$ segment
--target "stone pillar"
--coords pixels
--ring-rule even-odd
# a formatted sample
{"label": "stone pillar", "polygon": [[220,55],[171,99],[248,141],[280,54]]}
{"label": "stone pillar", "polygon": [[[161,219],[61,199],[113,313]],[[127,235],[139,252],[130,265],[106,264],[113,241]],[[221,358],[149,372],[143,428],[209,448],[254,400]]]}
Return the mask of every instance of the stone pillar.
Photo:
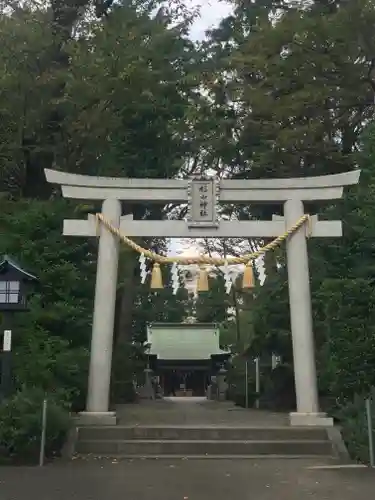
{"label": "stone pillar", "polygon": [[155,395],[156,396],[152,382],[153,370],[149,368],[145,368],[147,369],[144,369],[145,379],[145,383],[143,389],[143,394],[142,394],[145,399],[155,399]]}
{"label": "stone pillar", "polygon": [[217,374],[217,379],[218,399],[220,401],[225,401],[226,399],[226,394],[228,386],[227,385],[226,380],[227,370],[223,367],[222,367]]}
{"label": "stone pillar", "polygon": [[281,357],[273,353],[272,356],[271,360],[271,364],[272,370],[273,370],[278,367],[281,363]]}
{"label": "stone pillar", "polygon": [[[119,251],[119,239],[101,224],[100,231],[94,309],[91,346],[88,389],[86,412],[81,412],[81,422],[88,424],[116,424],[116,417],[115,412],[109,412],[109,404],[114,325]],[[115,227],[120,228],[121,204],[118,199],[108,199],[103,202],[102,213]]]}
{"label": "stone pillar", "polygon": [[[333,420],[325,417],[319,410],[313,329],[310,286],[306,232],[306,226],[302,225],[287,241],[287,255],[290,315],[293,349],[294,369],[297,405],[297,412],[291,413],[290,418],[291,425],[301,426],[310,425],[319,425],[324,426],[333,425]],[[302,201],[295,199],[287,200],[284,206],[284,215],[288,229],[304,215],[304,209]]]}

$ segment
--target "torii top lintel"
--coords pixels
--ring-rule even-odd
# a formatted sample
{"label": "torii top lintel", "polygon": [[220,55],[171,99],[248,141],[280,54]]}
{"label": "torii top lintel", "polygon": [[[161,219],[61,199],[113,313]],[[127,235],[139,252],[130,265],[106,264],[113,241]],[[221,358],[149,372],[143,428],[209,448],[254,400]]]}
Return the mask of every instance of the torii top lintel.
{"label": "torii top lintel", "polygon": [[[142,179],[103,177],[74,174],[50,169],[45,169],[46,178],[49,183],[61,185],[63,196],[67,198],[91,200],[101,200],[112,198],[133,202],[184,203],[188,202],[188,194],[189,180],[175,179]],[[220,201],[224,203],[269,202],[283,202],[290,199],[298,199],[302,201],[313,201],[338,199],[342,197],[344,186],[357,184],[360,176],[360,169],[332,175],[300,178],[244,180],[236,180],[224,179],[217,182],[220,192]]]}

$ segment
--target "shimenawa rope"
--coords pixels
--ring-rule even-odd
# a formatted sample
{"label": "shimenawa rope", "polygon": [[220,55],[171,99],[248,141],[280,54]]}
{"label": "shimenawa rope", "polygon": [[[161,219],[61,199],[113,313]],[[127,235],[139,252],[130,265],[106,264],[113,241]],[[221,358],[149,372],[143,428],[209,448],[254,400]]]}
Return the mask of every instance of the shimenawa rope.
{"label": "shimenawa rope", "polygon": [[[135,251],[158,264],[164,264],[175,263],[185,265],[197,264],[200,265],[217,265],[215,266],[226,265],[241,264],[250,265],[253,260],[266,253],[276,248],[290,236],[306,223],[310,221],[310,217],[306,214],[301,217],[297,222],[281,235],[276,238],[261,248],[249,254],[246,254],[240,257],[230,257],[224,258],[220,257],[200,256],[191,257],[177,256],[164,256],[150,250],[142,247],[120,232],[120,230],[112,225],[109,220],[104,217],[101,213],[96,213],[97,226],[101,223],[113,234],[119,237],[120,240]],[[307,231],[311,232],[310,223]]]}

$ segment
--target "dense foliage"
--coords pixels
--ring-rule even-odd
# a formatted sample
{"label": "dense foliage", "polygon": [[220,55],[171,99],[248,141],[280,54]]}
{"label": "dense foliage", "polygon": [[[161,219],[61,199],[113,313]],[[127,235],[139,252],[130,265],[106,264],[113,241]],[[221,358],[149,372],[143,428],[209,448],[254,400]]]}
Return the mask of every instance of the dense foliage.
{"label": "dense foliage", "polygon": [[[39,460],[43,402],[46,393],[39,389],[24,388],[2,403],[0,407],[0,464],[9,464],[15,462],[35,464]],[[63,446],[66,433],[69,429],[71,422],[61,394],[55,394],[48,397],[46,412],[46,442],[45,455],[47,459],[52,459],[57,451]]]}
{"label": "dense foliage", "polygon": [[[335,415],[343,421],[353,454],[363,459],[363,433],[355,433],[356,423],[363,429],[362,401],[375,384],[374,277],[375,208],[375,126],[373,122],[375,78],[374,4],[371,0],[291,2],[277,0],[233,1],[233,13],[207,34],[206,40],[195,43],[187,36],[193,16],[179,1],[125,0],[120,2],[52,1],[41,8],[33,2],[3,2],[0,14],[0,254],[8,253],[40,279],[30,301],[30,311],[14,318],[14,397],[0,405],[0,452],[18,459],[36,455],[31,447],[38,417],[32,417],[46,393],[54,402],[56,427],[50,433],[51,454],[66,430],[65,409],[82,410],[85,398],[95,276],[97,242],[62,237],[63,218],[83,218],[100,207],[67,202],[45,181],[44,167],[94,175],[166,178],[204,173],[211,167],[218,175],[241,179],[315,175],[342,172],[359,166],[362,170],[360,186],[349,190],[343,201],[327,207],[307,207],[323,217],[343,220],[343,239],[309,242],[311,279],[320,390]],[[156,294],[140,284],[137,256],[125,247],[121,252],[116,317],[112,398],[114,402],[132,400],[132,378],[144,368],[144,342],[147,321],[180,321],[195,314],[199,320],[221,323],[221,343],[237,354],[268,357],[276,351],[289,367],[292,362],[285,255],[282,249],[265,260],[266,283],[245,295],[237,284],[226,297],[221,274],[211,278],[211,291],[194,303],[184,289],[174,296],[169,286]],[[245,206],[223,206],[223,217],[243,219],[269,218],[282,210],[280,206]],[[122,211],[140,218],[155,219],[184,212],[184,208],[125,204]],[[224,255],[265,243],[261,241],[228,242],[214,249]],[[231,376],[239,388],[243,379],[243,358],[237,358]],[[168,248],[164,239],[141,242],[163,252]],[[15,427],[11,416],[22,413]],[[274,388],[271,381],[263,387]]]}

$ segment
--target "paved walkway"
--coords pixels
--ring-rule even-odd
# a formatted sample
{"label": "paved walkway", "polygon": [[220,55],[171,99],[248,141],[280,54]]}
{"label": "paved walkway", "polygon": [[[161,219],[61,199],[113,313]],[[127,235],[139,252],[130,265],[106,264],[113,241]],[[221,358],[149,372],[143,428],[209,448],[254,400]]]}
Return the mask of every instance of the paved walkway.
{"label": "paved walkway", "polygon": [[[43,468],[9,467],[0,468],[0,500],[217,500],[338,500],[370,500],[375,496],[375,471],[370,469],[318,469],[312,468],[324,464],[316,460],[257,459],[249,460],[175,459],[143,460],[77,459],[69,463],[57,462]],[[145,402],[139,405],[128,405],[119,408],[118,414],[122,424],[135,425],[172,425],[271,426],[288,425],[287,415],[234,408],[231,404],[210,402],[195,399],[182,401],[172,399],[167,401]]]}
{"label": "paved walkway", "polygon": [[162,460],[113,462],[96,460],[84,462],[77,460],[65,465],[57,463],[43,468],[0,468],[0,500],[196,500],[370,500],[374,498],[375,484],[375,472],[368,469],[316,470],[310,469],[316,462],[296,460],[277,460],[265,459],[260,461],[250,460],[186,460],[174,461]]}
{"label": "paved walkway", "polygon": [[151,401],[145,400],[138,404],[133,404],[121,405],[116,409],[120,424],[125,425],[184,425],[188,424],[192,426],[199,425],[236,426],[243,427],[286,426],[290,423],[286,414],[248,409],[234,406],[232,402],[222,402],[210,401],[205,398],[185,398],[165,398],[162,400]]}

